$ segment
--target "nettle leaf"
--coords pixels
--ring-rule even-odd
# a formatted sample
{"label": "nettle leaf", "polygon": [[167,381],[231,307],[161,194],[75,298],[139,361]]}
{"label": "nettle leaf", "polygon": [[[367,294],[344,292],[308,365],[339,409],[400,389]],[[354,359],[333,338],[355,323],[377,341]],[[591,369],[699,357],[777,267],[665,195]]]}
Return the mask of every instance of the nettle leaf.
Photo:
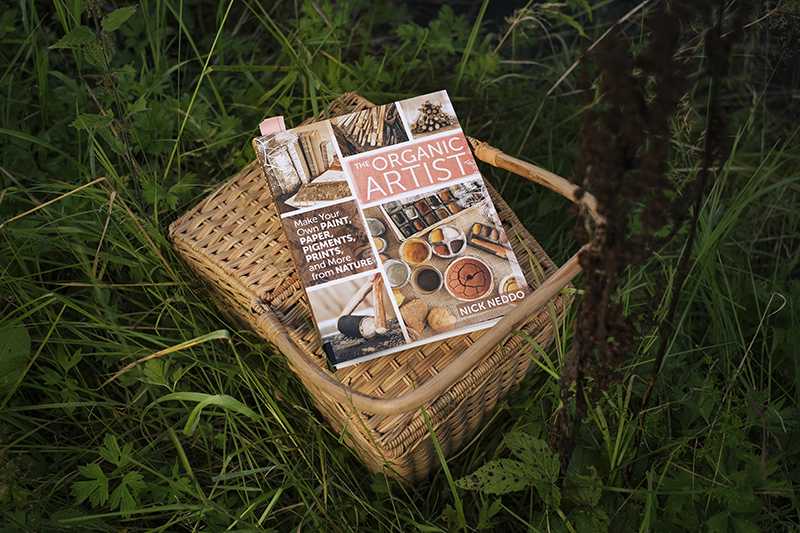
{"label": "nettle leaf", "polygon": [[147,110],[147,104],[146,100],[144,96],[141,96],[135,103],[131,104],[128,108],[128,116]]}
{"label": "nettle leaf", "polygon": [[19,380],[23,376],[31,357],[31,342],[29,333],[24,326],[17,326],[12,328],[5,328],[0,331],[0,402],[11,393]]}
{"label": "nettle leaf", "polygon": [[119,28],[122,24],[136,12],[138,6],[130,6],[128,7],[120,8],[113,11],[101,20],[101,25],[105,31],[112,32]]}
{"label": "nettle leaf", "polygon": [[526,465],[513,459],[501,459],[488,462],[470,475],[455,481],[455,486],[470,490],[478,490],[487,494],[505,494],[523,489],[532,484],[532,480],[527,474]]}
{"label": "nettle leaf", "polygon": [[[166,203],[169,206],[175,207],[181,199],[171,191],[174,186],[170,187],[165,186],[165,184],[154,179],[151,179],[143,184],[143,194],[144,198],[149,204],[161,206],[162,203]],[[148,377],[147,371],[147,367],[145,367],[145,377]]]}
{"label": "nettle leaf", "polygon": [[72,484],[71,493],[77,500],[79,504],[88,498],[93,506],[103,505],[109,498],[108,487],[108,479],[98,464],[90,464],[77,467],[83,476],[92,479],[89,481],[79,481]]}
{"label": "nettle leaf", "polygon": [[125,147],[119,137],[115,136],[110,128],[101,128],[97,130],[102,138],[103,138],[111,149],[118,154],[123,154],[125,151]]}
{"label": "nettle leaf", "polygon": [[77,48],[83,45],[89,44],[95,40],[95,35],[92,30],[85,26],[78,25],[70,31],[63,37],[53,45],[49,47],[50,49],[65,48]]}
{"label": "nettle leaf", "polygon": [[80,115],[76,120],[71,123],[71,126],[79,130],[92,130],[109,126],[113,120],[113,113],[109,112],[108,115],[95,114],[85,113]]}

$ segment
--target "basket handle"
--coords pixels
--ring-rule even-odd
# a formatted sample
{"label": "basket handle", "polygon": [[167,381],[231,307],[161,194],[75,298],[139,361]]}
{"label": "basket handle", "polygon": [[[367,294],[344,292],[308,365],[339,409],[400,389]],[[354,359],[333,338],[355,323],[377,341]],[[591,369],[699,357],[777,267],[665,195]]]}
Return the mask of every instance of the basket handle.
{"label": "basket handle", "polygon": [[[488,330],[458,358],[417,389],[396,398],[377,398],[343,385],[314,364],[296,344],[280,321],[267,305],[260,306],[263,310],[257,319],[268,338],[287,358],[304,383],[313,383],[319,392],[345,405],[349,405],[359,411],[383,415],[397,415],[414,410],[438,397],[478,364],[490,350],[527,319],[536,313],[562,290],[581,270],[578,258],[585,245],[549,278],[500,320],[496,326]],[[487,163],[508,170],[549,188],[588,210],[597,224],[601,225],[605,221],[597,212],[597,200],[581,188],[555,174],[507,155],[485,143],[469,138],[477,157]]]}

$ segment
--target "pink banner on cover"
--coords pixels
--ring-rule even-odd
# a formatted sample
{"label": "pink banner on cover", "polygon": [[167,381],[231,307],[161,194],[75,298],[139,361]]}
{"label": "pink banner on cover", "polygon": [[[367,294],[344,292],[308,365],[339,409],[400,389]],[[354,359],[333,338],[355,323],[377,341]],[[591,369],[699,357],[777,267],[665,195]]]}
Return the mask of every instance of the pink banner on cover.
{"label": "pink banner on cover", "polygon": [[355,193],[359,201],[363,205],[378,203],[392,198],[409,194],[419,189],[442,185],[449,181],[461,179],[478,173],[478,168],[470,151],[468,143],[462,132],[458,131],[454,134],[408,142],[377,153],[373,152],[348,158],[343,162],[349,174],[353,177]]}

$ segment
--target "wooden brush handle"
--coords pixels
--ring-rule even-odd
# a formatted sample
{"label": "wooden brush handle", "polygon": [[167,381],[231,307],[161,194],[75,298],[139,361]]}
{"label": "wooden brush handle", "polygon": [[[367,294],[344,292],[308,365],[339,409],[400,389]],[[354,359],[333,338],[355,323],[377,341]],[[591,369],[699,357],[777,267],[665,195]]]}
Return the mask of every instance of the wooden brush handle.
{"label": "wooden brush handle", "polygon": [[373,288],[373,280],[369,279],[353,296],[344,307],[339,316],[343,316],[350,315],[355,309],[366,297]]}

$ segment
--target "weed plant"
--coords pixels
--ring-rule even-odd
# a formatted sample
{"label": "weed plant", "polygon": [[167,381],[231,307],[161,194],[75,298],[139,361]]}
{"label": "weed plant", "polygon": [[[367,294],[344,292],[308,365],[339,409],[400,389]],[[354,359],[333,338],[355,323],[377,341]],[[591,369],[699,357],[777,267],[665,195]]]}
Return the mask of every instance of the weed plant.
{"label": "weed plant", "polygon": [[[585,149],[585,117],[608,111],[610,90],[596,54],[604,45],[609,65],[638,64],[655,39],[655,12],[677,8],[672,2],[574,1],[500,5],[493,2],[430,9],[416,4],[351,1],[233,2],[143,0],[137,6],[71,1],[46,4],[25,0],[0,9],[0,531],[798,531],[800,374],[800,236],[797,72],[793,62],[800,12],[795,1],[759,3],[740,29],[732,25],[738,2],[710,1],[708,13],[674,22],[676,44],[657,58],[678,67],[685,80],[656,131],[644,122],[644,133],[669,139],[652,165],[665,201],[677,206],[640,246],[641,259],[618,268],[601,306],[613,305],[620,317],[640,317],[621,337],[594,339],[623,346],[611,379],[558,380],[584,310],[574,304],[554,346],[541,356],[544,366],[509,395],[488,425],[438,472],[411,489],[370,473],[315,412],[312,399],[270,345],[221,313],[213,296],[172,251],[165,236],[170,223],[255,158],[250,142],[262,118],[281,114],[292,127],[353,89],[377,104],[447,88],[466,133],[568,178]],[[489,166],[484,172],[559,264],[578,249],[574,228],[583,226],[560,197]],[[717,63],[703,48],[716,19],[722,37],[732,31],[729,72],[706,76]],[[623,244],[644,229],[641,215],[651,196],[628,196],[619,218],[628,229],[614,234]],[[658,97],[659,72],[630,69],[645,105]],[[569,455],[546,442],[562,413],[568,418]],[[646,391],[665,326],[670,328],[649,402]],[[708,171],[707,185],[696,190],[697,203],[675,204]],[[711,164],[702,155],[709,141],[730,147]],[[591,275],[575,281],[578,291],[591,291],[603,263]],[[654,137],[622,159],[632,169]],[[105,383],[127,365],[153,353],[158,355]],[[708,122],[724,111],[728,124],[712,131]],[[491,473],[517,473],[505,484],[491,482]],[[618,141],[618,129],[602,134]]]}

